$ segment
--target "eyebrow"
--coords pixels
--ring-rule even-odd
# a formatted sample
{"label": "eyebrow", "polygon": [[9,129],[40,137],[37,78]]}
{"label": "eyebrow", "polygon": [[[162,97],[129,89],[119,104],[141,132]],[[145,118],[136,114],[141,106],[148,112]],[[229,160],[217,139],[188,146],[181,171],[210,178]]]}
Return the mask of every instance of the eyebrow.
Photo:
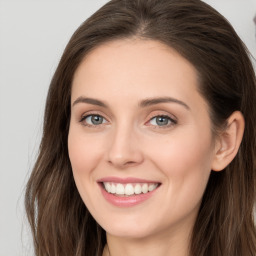
{"label": "eyebrow", "polygon": [[187,104],[180,100],[170,97],[160,97],[156,98],[151,98],[143,100],[139,103],[140,108],[141,107],[145,107],[162,103],[176,103],[184,107],[188,110],[190,110],[190,108]]}
{"label": "eyebrow", "polygon": [[[188,110],[190,110],[190,108],[187,104],[180,100],[170,97],[159,97],[155,98],[150,98],[142,100],[139,104],[139,107],[143,108],[154,105],[164,103],[176,103],[184,107]],[[89,103],[87,104],[95,105],[106,108],[109,108],[107,104],[97,99],[80,96],[73,102],[72,106],[73,106],[79,103]]]}
{"label": "eyebrow", "polygon": [[81,96],[82,97],[78,97],[73,103],[72,106],[73,106],[79,103],[86,103],[99,106],[106,108],[108,108],[108,105],[102,101],[92,98],[89,98]]}

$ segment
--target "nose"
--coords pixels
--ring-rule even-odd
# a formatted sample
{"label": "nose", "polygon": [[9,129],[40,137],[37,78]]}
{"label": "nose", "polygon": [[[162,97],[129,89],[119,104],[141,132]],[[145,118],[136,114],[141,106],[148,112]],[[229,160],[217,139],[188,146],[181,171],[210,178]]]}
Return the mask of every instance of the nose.
{"label": "nose", "polygon": [[144,159],[143,158],[143,154],[141,146],[139,142],[139,138],[136,135],[134,130],[124,125],[124,126],[117,128],[113,131],[112,135],[109,140],[109,149],[107,155],[108,163],[112,165],[114,167],[120,169],[122,169],[133,166],[136,166],[142,163]]}

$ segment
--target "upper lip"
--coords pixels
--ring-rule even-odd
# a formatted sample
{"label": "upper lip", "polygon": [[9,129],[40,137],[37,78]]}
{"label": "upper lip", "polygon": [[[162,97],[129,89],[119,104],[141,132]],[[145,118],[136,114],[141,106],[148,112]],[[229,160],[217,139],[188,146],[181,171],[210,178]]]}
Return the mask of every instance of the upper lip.
{"label": "upper lip", "polygon": [[98,179],[97,182],[101,183],[104,182],[109,182],[125,184],[130,183],[160,183],[159,181],[153,180],[144,179],[132,177],[123,178],[111,176],[110,177],[106,177]]}

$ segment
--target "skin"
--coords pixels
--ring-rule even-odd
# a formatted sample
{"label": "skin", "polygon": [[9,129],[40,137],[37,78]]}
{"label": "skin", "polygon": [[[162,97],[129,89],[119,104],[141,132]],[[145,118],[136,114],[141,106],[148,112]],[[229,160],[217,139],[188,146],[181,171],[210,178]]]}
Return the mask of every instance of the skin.
{"label": "skin", "polygon": [[[173,49],[157,41],[134,39],[113,40],[92,50],[81,63],[75,73],[72,86],[71,99],[71,117],[68,141],[69,154],[75,181],[81,197],[89,210],[98,223],[106,230],[108,247],[106,246],[103,255],[145,256],[158,255],[188,256],[190,235],[200,206],[201,201],[211,170],[220,170],[231,161],[236,153],[242,134],[243,125],[241,115],[235,114],[229,121],[229,126],[234,140],[230,140],[226,132],[225,140],[213,137],[207,103],[197,90],[198,86],[197,72],[193,66]],[[162,184],[149,199],[138,205],[130,207],[116,207],[105,200],[96,180],[110,176],[123,178],[132,177],[156,181]],[[140,107],[140,102],[146,99],[167,97],[183,102],[164,102]],[[79,97],[84,97],[96,99],[105,103],[107,107],[79,101]],[[168,120],[168,125],[159,126],[155,117],[160,115],[168,116],[175,121]],[[91,124],[91,114],[103,116],[103,123],[96,125]],[[89,117],[81,121],[84,116]]]}

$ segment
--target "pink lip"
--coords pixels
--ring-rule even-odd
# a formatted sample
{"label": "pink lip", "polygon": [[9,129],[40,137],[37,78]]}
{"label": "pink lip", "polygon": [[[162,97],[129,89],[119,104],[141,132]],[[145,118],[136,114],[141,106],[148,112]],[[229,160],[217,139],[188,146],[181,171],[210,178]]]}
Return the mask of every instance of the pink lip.
{"label": "pink lip", "polygon": [[142,203],[148,199],[158,190],[159,186],[154,190],[150,192],[143,194],[143,193],[138,195],[128,196],[116,196],[118,195],[108,193],[103,187],[102,182],[110,182],[126,184],[127,183],[160,183],[158,182],[141,179],[135,178],[128,178],[122,179],[124,178],[111,177],[107,177],[102,179],[98,180],[99,187],[100,187],[103,197],[110,203],[115,206],[122,207],[131,207],[139,204]]}
{"label": "pink lip", "polygon": [[130,183],[159,183],[161,182],[149,180],[136,178],[132,177],[125,178],[113,177],[109,176],[111,177],[105,177],[101,179],[100,179],[96,181],[101,183],[104,182],[109,182],[125,184]]}

